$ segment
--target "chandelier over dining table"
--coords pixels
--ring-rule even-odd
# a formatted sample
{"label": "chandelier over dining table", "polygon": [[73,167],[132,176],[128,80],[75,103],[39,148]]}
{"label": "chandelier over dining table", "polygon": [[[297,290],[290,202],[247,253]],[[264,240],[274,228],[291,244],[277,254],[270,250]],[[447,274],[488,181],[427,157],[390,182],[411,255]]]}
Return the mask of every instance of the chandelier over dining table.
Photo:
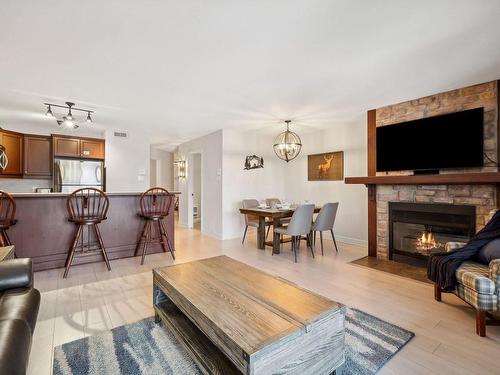
{"label": "chandelier over dining table", "polygon": [[275,139],[273,147],[275,154],[281,159],[288,162],[296,158],[299,154],[301,150],[302,145],[300,137],[289,129],[289,125],[291,122],[291,120],[285,120],[286,126],[286,130],[278,135]]}

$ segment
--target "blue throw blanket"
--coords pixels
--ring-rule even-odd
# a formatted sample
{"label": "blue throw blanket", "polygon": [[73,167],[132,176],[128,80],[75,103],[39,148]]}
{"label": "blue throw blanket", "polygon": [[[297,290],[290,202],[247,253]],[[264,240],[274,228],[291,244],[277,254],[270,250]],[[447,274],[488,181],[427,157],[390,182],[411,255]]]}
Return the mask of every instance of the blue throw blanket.
{"label": "blue throw blanket", "polygon": [[455,273],[457,269],[464,261],[469,260],[475,257],[481,248],[493,240],[500,237],[500,209],[495,214],[482,230],[481,230],[463,247],[449,252],[437,253],[430,256],[427,268],[427,277],[438,285],[444,291],[454,291],[457,282]]}

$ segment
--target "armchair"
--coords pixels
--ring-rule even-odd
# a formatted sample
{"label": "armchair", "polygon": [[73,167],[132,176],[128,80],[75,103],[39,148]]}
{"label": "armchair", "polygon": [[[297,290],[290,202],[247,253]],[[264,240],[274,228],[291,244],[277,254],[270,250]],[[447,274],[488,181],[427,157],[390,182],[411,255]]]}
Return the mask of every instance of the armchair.
{"label": "armchair", "polygon": [[[476,309],[476,333],[483,338],[486,334],[486,325],[500,325],[500,319],[492,314],[500,311],[500,259],[492,259],[488,265],[483,264],[473,261],[467,261],[462,263],[456,272],[457,284],[454,294]],[[466,243],[458,242],[450,242],[446,244],[446,252],[458,248],[463,247]],[[437,284],[435,284],[434,293],[435,300],[440,301],[442,292]],[[500,246],[500,240],[495,240],[490,243],[492,247]]]}

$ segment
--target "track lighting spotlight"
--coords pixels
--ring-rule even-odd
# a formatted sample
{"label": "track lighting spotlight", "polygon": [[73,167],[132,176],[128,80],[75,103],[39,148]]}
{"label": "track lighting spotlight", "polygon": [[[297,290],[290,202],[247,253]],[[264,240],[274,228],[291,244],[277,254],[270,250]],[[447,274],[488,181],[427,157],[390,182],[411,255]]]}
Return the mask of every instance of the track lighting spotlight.
{"label": "track lighting spotlight", "polygon": [[[59,126],[63,125],[69,128],[75,129],[79,128],[78,119],[73,116],[73,111],[87,112],[86,121],[88,123],[94,122],[91,116],[94,112],[94,111],[82,108],[76,108],[74,103],[70,102],[65,102],[65,105],[61,105],[52,103],[44,103],[47,107],[46,116],[54,118]],[[57,118],[52,111],[52,107],[59,108],[63,108],[68,110],[67,114],[61,118]]]}

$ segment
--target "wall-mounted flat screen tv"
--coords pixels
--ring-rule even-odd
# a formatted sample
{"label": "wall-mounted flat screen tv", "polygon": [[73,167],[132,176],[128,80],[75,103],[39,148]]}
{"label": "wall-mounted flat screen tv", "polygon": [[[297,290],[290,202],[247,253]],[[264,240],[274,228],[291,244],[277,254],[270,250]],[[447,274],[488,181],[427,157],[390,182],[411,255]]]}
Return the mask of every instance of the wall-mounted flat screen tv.
{"label": "wall-mounted flat screen tv", "polygon": [[469,110],[384,126],[376,127],[376,159],[377,171],[389,171],[412,170],[420,171],[452,168],[483,167],[484,143],[484,107]]}

